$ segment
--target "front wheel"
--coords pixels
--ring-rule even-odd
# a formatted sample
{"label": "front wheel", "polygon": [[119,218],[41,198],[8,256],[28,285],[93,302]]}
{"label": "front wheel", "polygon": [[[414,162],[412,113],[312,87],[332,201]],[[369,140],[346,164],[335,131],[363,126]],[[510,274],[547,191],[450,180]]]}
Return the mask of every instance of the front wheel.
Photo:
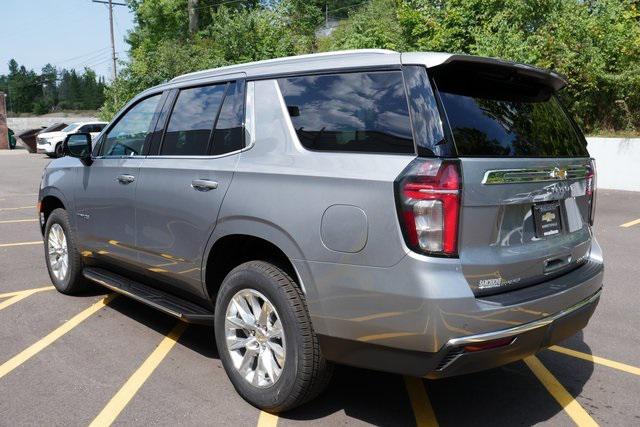
{"label": "front wheel", "polygon": [[63,209],[58,209],[54,210],[49,216],[46,223],[44,236],[45,250],[45,258],[50,278],[52,282],[58,291],[65,294],[75,294],[81,292],[86,287],[84,278],[82,276],[82,263],[81,256],[76,247],[74,236],[73,236],[67,212]]}
{"label": "front wheel", "polygon": [[63,152],[63,143],[61,142],[57,144],[55,148],[55,157],[58,158],[63,157],[64,153]]}
{"label": "front wheel", "polygon": [[264,261],[251,261],[236,267],[224,279],[217,297],[215,317],[215,332],[218,351],[225,370],[238,393],[252,405],[270,412],[279,412],[291,409],[313,398],[326,388],[332,372],[332,366],[321,354],[317,338],[313,330],[302,292],[288,274],[278,267]]}

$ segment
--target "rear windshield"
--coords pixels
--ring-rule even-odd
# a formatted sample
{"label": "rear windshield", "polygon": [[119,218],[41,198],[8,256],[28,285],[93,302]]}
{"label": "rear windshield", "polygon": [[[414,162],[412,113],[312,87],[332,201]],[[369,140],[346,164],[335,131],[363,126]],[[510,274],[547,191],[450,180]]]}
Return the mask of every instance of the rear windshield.
{"label": "rear windshield", "polygon": [[479,72],[472,72],[465,75],[457,73],[439,73],[434,76],[453,135],[457,153],[461,156],[488,157],[587,157],[588,153],[583,139],[576,131],[575,127],[556,97],[550,90],[507,74]]}

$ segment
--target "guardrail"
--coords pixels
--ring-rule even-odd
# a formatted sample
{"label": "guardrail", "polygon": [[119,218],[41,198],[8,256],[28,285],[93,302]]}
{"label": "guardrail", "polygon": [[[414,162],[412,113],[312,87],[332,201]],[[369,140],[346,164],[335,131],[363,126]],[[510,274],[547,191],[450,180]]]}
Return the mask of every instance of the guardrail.
{"label": "guardrail", "polygon": [[597,173],[597,182],[598,188],[631,191],[640,191],[640,138],[618,138],[588,137],[588,150],[592,157],[596,159]]}

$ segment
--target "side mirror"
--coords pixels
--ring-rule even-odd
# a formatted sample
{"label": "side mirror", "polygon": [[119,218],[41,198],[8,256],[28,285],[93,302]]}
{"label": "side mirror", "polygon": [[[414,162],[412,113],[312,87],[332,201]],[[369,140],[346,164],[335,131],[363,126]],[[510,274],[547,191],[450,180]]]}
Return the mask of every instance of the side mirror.
{"label": "side mirror", "polygon": [[92,143],[91,135],[88,133],[74,133],[76,134],[71,134],[66,137],[63,143],[63,151],[65,155],[78,158],[83,161],[87,165],[91,163]]}

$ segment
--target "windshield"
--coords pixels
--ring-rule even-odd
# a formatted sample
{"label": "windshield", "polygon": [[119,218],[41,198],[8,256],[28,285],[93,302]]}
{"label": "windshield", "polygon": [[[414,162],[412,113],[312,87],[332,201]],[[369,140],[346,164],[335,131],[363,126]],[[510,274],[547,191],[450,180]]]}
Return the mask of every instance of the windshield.
{"label": "windshield", "polygon": [[490,157],[589,157],[583,140],[557,99],[548,88],[525,81],[518,81],[511,76],[507,78],[495,74],[471,73],[464,76],[453,73],[435,78],[454,139],[457,152],[461,156]]}
{"label": "windshield", "polygon": [[79,125],[79,124],[72,123],[61,130],[61,132],[67,132],[65,133],[71,132],[77,129]]}

